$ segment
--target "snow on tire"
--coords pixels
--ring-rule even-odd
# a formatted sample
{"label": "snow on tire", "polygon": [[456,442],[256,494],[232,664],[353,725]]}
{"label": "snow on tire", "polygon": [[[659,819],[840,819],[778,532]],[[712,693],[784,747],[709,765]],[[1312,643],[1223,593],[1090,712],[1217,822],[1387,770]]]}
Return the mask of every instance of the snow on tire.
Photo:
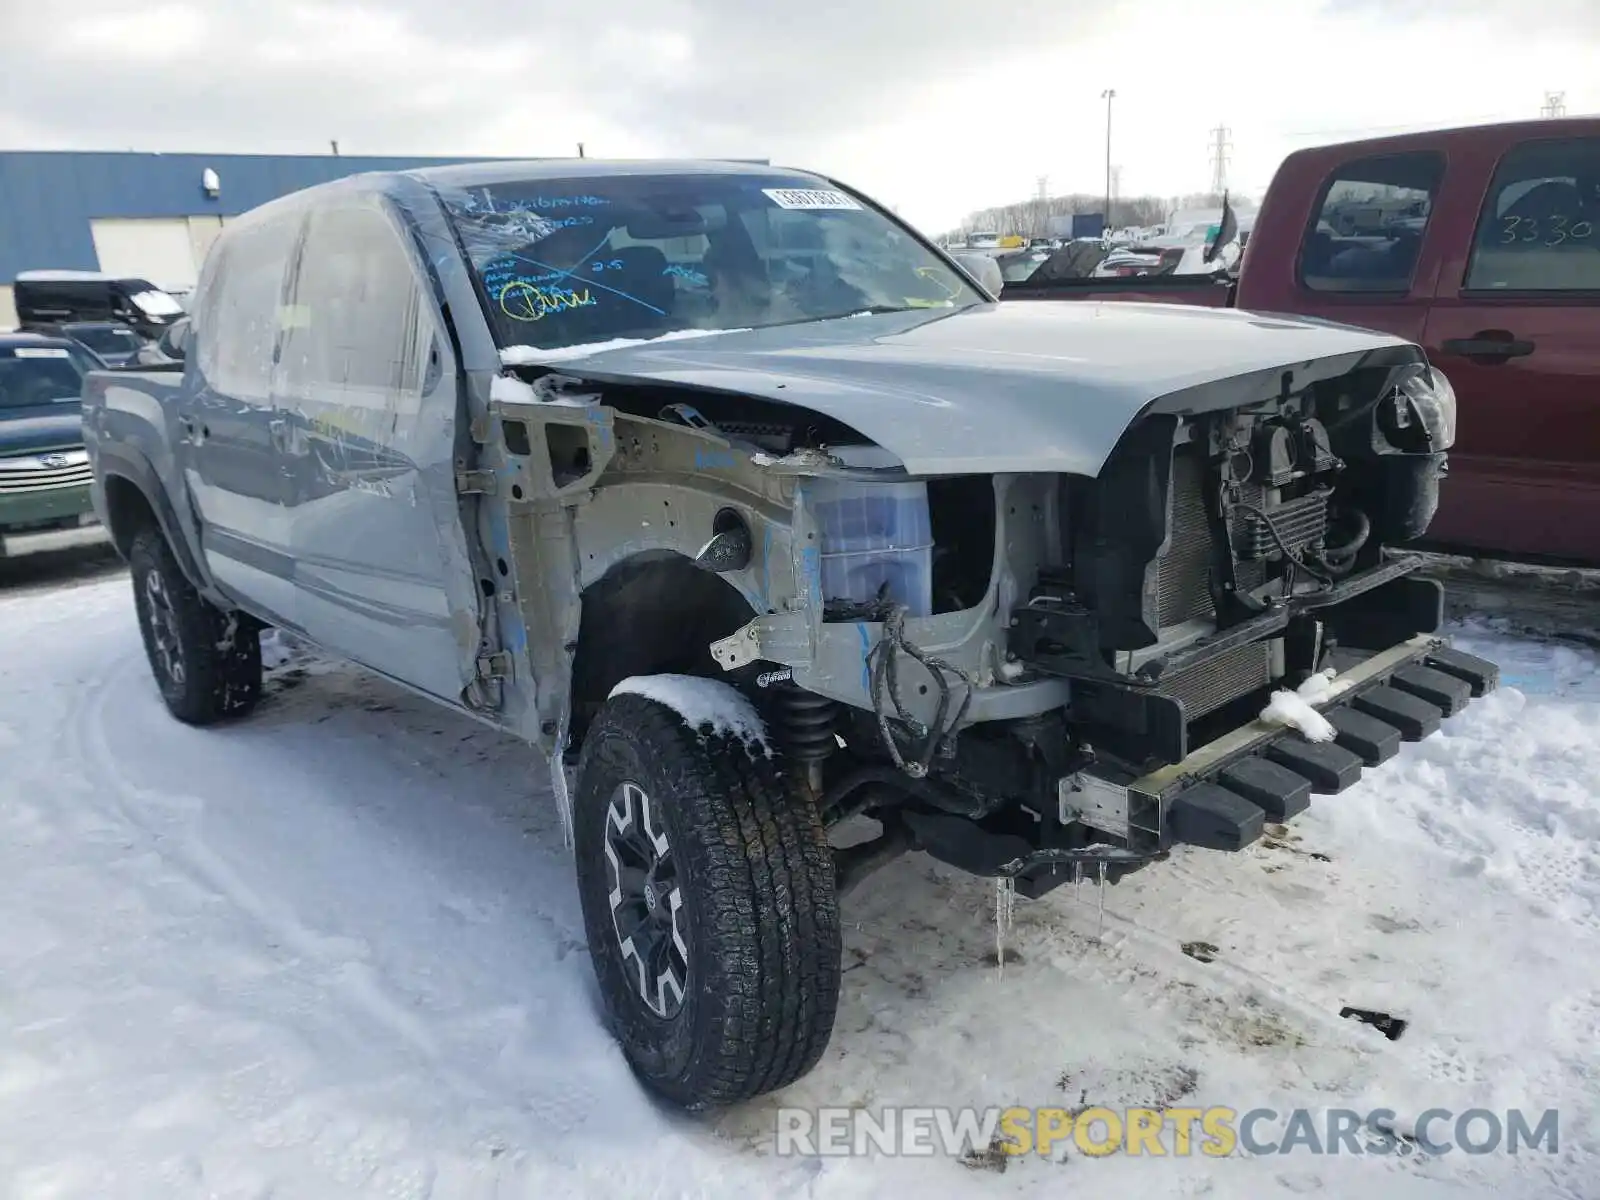
{"label": "snow on tire", "polygon": [[691,729],[674,709],[644,696],[623,693],[609,699],[585,737],[574,809],[576,864],[588,944],[611,1027],[633,1069],[648,1086],[691,1111],[738,1102],[787,1085],[816,1065],[832,1031],[840,984],[841,935],[831,853],[815,809],[792,796],[766,752],[733,736]]}
{"label": "snow on tire", "polygon": [[262,684],[262,664],[258,626],[247,617],[223,612],[204,599],[184,575],[164,537],[156,528],[145,528],[134,537],[128,555],[139,625],[151,668],[168,710],[181,721],[199,726],[248,712],[259,701]]}

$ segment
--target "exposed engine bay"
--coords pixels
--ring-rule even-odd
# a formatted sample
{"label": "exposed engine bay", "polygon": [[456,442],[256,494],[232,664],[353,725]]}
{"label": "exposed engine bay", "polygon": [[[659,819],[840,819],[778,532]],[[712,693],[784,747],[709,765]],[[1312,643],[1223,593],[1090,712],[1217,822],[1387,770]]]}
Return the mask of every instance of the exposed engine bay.
{"label": "exposed engine bay", "polygon": [[[532,379],[557,487],[590,494],[574,518],[586,589],[600,590],[638,544],[595,558],[620,507],[657,488],[673,525],[692,528],[697,567],[735,585],[756,616],[708,641],[712,668],[754,700],[790,764],[796,787],[818,804],[827,825],[865,813],[882,824],[881,836],[840,855],[844,883],[911,845],[977,873],[1006,876],[1036,894],[1088,868],[1109,879],[1162,853],[1173,840],[1249,841],[1235,813],[1188,813],[1179,794],[1195,775],[1152,795],[1140,781],[1201,757],[1254,723],[1270,696],[1337,665],[1354,687],[1426,656],[1441,610],[1438,586],[1410,577],[1416,562],[1383,551],[1420,535],[1434,512],[1455,415],[1448,383],[1412,353],[1378,353],[1342,371],[1328,367],[1251,380],[1252,401],[1222,405],[1216,395],[1179,395],[1152,407],[1125,431],[1097,475],[1027,472],[918,477],[842,421],[762,397],[541,375]],[[616,620],[646,620],[643,604],[619,613],[587,598],[582,642]],[[603,697],[606,671],[575,683],[574,734],[582,736],[582,696]],[[1242,752],[1236,745],[1206,770],[1233,769]],[[1409,656],[1373,658],[1405,644]]]}

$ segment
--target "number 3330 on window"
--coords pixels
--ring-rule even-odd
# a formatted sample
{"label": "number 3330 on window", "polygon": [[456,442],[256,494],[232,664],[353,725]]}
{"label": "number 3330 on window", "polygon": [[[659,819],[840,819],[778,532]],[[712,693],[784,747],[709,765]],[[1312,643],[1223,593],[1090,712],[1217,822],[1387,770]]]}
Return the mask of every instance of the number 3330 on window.
{"label": "number 3330 on window", "polygon": [[1593,231],[1593,222],[1586,220],[1571,222],[1569,217],[1559,215],[1544,219],[1510,216],[1501,218],[1502,227],[1500,240],[1502,244],[1521,243],[1541,243],[1547,246],[1558,246],[1569,241],[1583,241],[1589,239]]}

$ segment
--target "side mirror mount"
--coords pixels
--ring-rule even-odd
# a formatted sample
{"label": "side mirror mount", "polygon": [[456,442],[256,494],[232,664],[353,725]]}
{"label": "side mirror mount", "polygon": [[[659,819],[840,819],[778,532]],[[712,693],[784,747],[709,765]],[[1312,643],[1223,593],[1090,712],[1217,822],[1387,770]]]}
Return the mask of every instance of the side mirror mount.
{"label": "side mirror mount", "polygon": [[998,297],[1004,287],[1004,279],[998,263],[993,256],[976,252],[954,252],[951,257],[979,282],[982,287],[993,297]]}
{"label": "side mirror mount", "polygon": [[170,325],[162,334],[157,343],[158,348],[165,357],[179,361],[184,360],[192,337],[190,320],[186,317],[181,317]]}

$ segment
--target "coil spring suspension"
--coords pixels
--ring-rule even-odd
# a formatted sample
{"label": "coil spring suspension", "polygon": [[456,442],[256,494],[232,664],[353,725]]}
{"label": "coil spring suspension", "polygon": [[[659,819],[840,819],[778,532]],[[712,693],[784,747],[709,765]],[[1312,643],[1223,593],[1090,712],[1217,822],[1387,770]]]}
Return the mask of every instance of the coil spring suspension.
{"label": "coil spring suspension", "polygon": [[820,766],[837,748],[835,737],[837,706],[835,702],[800,688],[791,683],[786,683],[775,689],[772,718],[773,732],[786,756],[802,770],[814,788],[820,785]]}

